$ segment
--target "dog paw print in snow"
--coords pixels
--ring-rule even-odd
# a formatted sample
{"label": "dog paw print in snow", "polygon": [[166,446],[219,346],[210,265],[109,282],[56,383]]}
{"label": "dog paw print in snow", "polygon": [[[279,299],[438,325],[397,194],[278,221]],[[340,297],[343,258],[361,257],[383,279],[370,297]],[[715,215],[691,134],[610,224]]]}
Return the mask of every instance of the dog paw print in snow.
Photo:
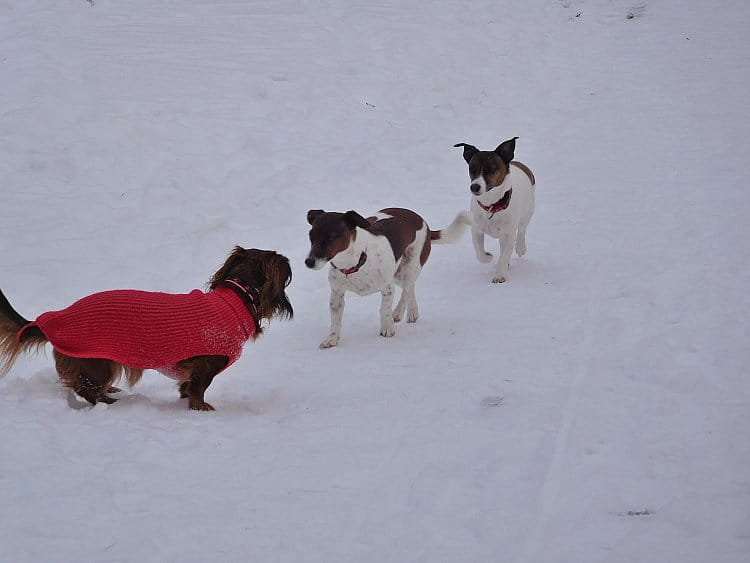
{"label": "dog paw print in snow", "polygon": [[481,406],[486,407],[496,407],[500,406],[503,402],[504,398],[501,396],[486,396],[481,401]]}
{"label": "dog paw print in snow", "polygon": [[646,3],[642,3],[637,5],[632,6],[626,13],[626,18],[630,20],[641,17],[644,13],[646,9]]}

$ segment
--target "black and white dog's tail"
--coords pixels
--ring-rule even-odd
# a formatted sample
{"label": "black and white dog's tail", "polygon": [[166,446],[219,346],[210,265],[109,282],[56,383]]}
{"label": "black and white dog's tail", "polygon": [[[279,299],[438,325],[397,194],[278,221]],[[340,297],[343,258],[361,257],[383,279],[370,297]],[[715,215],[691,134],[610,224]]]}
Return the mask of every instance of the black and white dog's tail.
{"label": "black and white dog's tail", "polygon": [[467,226],[471,225],[470,217],[466,211],[458,213],[452,223],[447,227],[441,230],[435,231],[430,230],[430,239],[433,244],[449,244],[457,242],[462,236]]}

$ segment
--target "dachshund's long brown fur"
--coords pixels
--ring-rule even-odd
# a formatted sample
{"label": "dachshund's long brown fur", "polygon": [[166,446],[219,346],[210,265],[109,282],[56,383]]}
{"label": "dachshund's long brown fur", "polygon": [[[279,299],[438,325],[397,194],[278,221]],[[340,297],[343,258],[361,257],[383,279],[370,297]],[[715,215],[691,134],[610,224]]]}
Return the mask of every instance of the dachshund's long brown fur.
{"label": "dachshund's long brown fur", "polygon": [[[210,291],[223,284],[235,290],[251,311],[258,311],[255,317],[256,329],[253,340],[264,331],[260,321],[275,318],[293,318],[293,309],[284,291],[291,281],[292,274],[288,259],[273,251],[246,249],[236,246],[221,268],[210,278],[208,286]],[[53,350],[55,364],[60,383],[91,403],[112,403],[117,400],[107,394],[120,390],[113,386],[123,377],[131,387],[142,378],[143,371],[103,358],[74,358]],[[21,341],[17,336],[20,330],[30,322],[15,311],[0,290],[0,377],[6,375],[21,353],[32,353],[44,347],[48,340],[36,326],[24,331]],[[204,400],[204,394],[214,377],[228,364],[227,356],[199,356],[185,359],[178,363],[178,368],[183,375],[179,388],[180,397],[188,399],[189,408],[196,410],[215,410],[212,406]],[[248,296],[231,284],[224,284],[230,278],[241,279],[258,290],[260,304],[255,309]]]}

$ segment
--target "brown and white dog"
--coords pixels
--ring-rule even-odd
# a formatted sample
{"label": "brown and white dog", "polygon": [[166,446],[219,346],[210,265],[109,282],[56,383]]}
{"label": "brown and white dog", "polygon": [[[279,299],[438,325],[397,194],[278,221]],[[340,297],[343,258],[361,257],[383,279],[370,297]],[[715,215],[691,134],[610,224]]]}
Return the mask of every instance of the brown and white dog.
{"label": "brown and white dog", "polygon": [[[415,283],[430,254],[432,243],[454,243],[465,230],[465,220],[458,216],[449,227],[440,231],[431,231],[422,217],[410,210],[398,208],[388,208],[367,219],[354,211],[341,212],[326,212],[320,209],[307,211],[307,219],[312,227],[309,233],[311,248],[305,263],[307,267],[317,270],[330,262],[329,281],[331,288],[330,305],[331,323],[330,332],[320,345],[321,349],[336,346],[339,340],[346,292],[351,291],[363,296],[379,291],[382,295],[380,310],[381,325],[380,336],[387,337],[395,335],[394,323],[399,322],[406,310],[407,322],[415,322],[419,315],[415,292]],[[398,303],[393,311],[394,283],[403,289]]]}
{"label": "brown and white dog", "polygon": [[469,167],[470,189],[472,195],[468,217],[471,225],[473,243],[477,259],[484,264],[492,261],[492,254],[485,251],[484,242],[485,235],[498,239],[500,244],[500,256],[492,281],[497,284],[507,280],[511,254],[514,246],[519,257],[526,253],[525,234],[535,208],[535,179],[530,169],[522,163],[514,160],[515,140],[519,137],[515,137],[502,143],[493,151],[481,151],[469,144],[459,143],[454,147],[464,147],[463,156]]}
{"label": "brown and white dog", "polygon": [[48,342],[52,344],[57,372],[61,383],[92,404],[116,402],[109,394],[120,390],[113,386],[123,375],[131,386],[140,380],[145,369],[156,369],[178,381],[180,398],[188,398],[189,409],[215,410],[204,398],[204,393],[215,376],[239,358],[245,341],[256,339],[263,331],[260,322],[276,317],[291,318],[294,311],[284,291],[293,277],[288,259],[273,251],[247,249],[237,246],[209,282],[209,293],[196,290],[188,294],[172,294],[131,290],[106,291],[85,297],[63,310],[44,313],[32,322],[23,318],[0,291],[0,376],[5,376],[21,353],[42,347]]}

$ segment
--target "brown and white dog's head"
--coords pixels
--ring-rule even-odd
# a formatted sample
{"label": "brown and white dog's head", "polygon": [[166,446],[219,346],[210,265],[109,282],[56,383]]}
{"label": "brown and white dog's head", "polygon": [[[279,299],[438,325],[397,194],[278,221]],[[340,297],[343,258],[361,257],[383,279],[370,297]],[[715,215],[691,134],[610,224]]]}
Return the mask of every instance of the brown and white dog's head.
{"label": "brown and white dog's head", "polygon": [[506,192],[511,188],[506,181],[510,164],[514,157],[515,143],[517,136],[502,143],[493,151],[481,151],[472,145],[464,143],[458,143],[453,147],[464,147],[463,156],[469,167],[470,184],[469,188],[473,196],[478,197],[498,187],[500,193]]}
{"label": "brown and white dog's head", "polygon": [[345,213],[335,212],[326,212],[321,209],[316,210],[309,210],[307,214],[307,221],[312,227],[309,233],[311,245],[310,251],[305,261],[305,265],[309,268],[316,270],[321,268],[338,254],[348,249],[351,244],[356,238],[356,227],[368,229],[371,225],[368,220],[356,212],[351,210]]}

